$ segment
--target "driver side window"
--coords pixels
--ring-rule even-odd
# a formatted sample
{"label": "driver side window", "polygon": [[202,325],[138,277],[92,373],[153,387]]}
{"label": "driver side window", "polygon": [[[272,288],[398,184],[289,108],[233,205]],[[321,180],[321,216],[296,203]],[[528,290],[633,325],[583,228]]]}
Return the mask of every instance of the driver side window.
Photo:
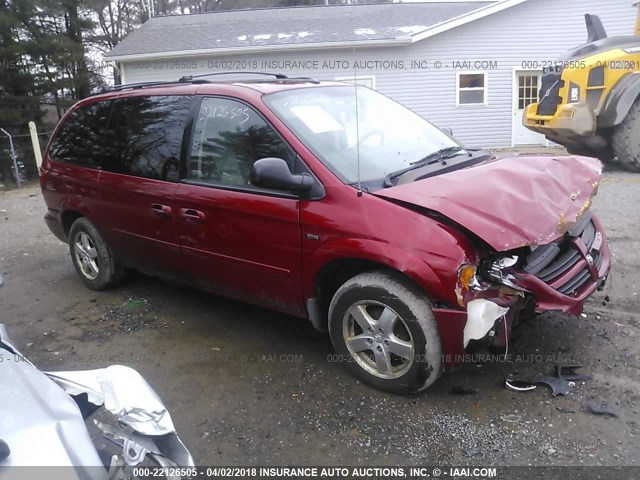
{"label": "driver side window", "polygon": [[204,98],[195,121],[190,154],[187,166],[187,179],[225,186],[250,187],[250,175],[254,162],[261,158],[270,157],[280,158],[286,161],[292,170],[294,156],[292,151],[281,139],[274,129],[252,108],[241,102],[222,98]]}

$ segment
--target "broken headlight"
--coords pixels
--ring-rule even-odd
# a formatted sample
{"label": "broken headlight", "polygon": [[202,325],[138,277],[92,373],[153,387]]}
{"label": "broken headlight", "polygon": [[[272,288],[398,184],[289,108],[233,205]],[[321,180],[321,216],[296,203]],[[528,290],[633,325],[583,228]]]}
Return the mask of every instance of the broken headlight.
{"label": "broken headlight", "polygon": [[480,275],[485,279],[492,282],[518,289],[521,288],[515,283],[516,277],[510,272],[520,261],[519,255],[513,255],[497,258],[484,260],[478,270]]}

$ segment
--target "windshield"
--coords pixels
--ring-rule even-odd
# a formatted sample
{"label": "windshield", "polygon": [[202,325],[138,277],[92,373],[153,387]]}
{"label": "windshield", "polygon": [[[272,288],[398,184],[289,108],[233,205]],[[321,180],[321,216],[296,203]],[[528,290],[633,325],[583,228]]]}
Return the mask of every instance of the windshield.
{"label": "windshield", "polygon": [[415,113],[385,96],[362,86],[329,86],[323,87],[285,91],[264,96],[265,102],[293,132],[320,160],[346,183],[382,181],[388,174],[407,168],[431,154],[447,148],[460,146],[453,139]]}

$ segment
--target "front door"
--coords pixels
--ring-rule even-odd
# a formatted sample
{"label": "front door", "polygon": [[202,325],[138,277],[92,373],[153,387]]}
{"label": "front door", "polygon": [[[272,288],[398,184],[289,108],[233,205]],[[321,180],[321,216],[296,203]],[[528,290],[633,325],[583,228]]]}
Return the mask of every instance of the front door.
{"label": "front door", "polygon": [[529,130],[524,126],[522,121],[525,108],[530,104],[537,102],[540,88],[541,73],[537,71],[516,71],[515,76],[513,90],[513,103],[514,107],[513,122],[513,135],[512,142],[513,146],[532,145],[545,145],[545,138],[542,134]]}
{"label": "front door", "polygon": [[250,184],[250,174],[254,162],[260,158],[271,157],[281,158],[291,163],[295,157],[273,128],[254,109],[243,103],[226,98],[208,97],[203,99],[194,126],[183,179],[176,192],[175,201],[181,249],[192,278],[206,288],[228,296],[296,314],[304,314],[301,284],[301,230],[299,214],[300,201],[296,196],[283,192],[263,190]]}

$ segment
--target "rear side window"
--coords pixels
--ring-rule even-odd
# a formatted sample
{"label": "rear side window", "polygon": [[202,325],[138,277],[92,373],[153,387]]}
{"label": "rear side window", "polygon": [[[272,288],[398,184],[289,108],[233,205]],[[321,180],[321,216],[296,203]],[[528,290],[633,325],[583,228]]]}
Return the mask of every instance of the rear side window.
{"label": "rear side window", "polygon": [[101,167],[102,151],[104,140],[104,133],[114,101],[102,101],[74,109],[53,138],[49,150],[49,157],[55,161],[77,164],[77,165],[96,168]]}
{"label": "rear side window", "polygon": [[105,136],[105,142],[103,166],[106,171],[154,179],[178,182],[179,178],[178,172],[181,147],[185,127],[189,117],[192,100],[192,96],[147,96],[117,99]]}

